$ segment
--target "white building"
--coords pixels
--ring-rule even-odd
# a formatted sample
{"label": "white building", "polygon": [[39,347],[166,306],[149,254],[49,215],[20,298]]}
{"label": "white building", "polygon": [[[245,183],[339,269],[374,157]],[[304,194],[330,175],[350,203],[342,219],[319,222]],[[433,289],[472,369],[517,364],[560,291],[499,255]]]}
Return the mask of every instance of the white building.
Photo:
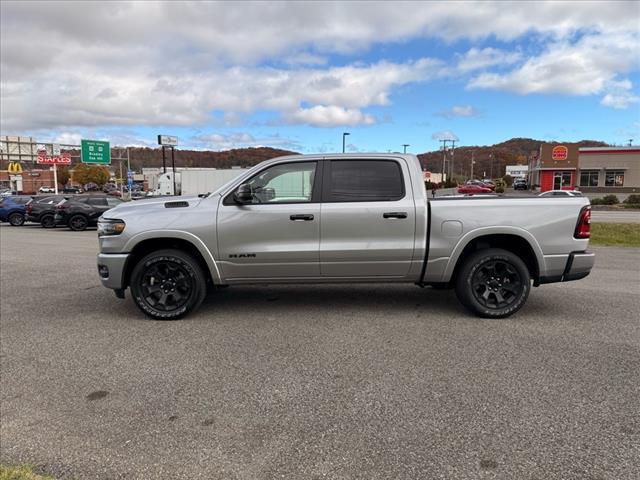
{"label": "white building", "polygon": [[526,178],[528,173],[528,165],[506,165],[506,174],[514,178]]}

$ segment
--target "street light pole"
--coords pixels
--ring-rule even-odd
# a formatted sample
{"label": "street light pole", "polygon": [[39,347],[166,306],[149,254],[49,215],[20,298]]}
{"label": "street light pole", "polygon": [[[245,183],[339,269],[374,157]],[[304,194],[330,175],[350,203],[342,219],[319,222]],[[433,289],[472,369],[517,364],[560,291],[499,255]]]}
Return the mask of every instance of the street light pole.
{"label": "street light pole", "polygon": [[441,175],[442,173],[441,182],[443,185],[445,181],[445,172],[446,152],[446,143],[450,140],[446,139],[442,139],[439,141],[443,143],[443,157]]}
{"label": "street light pole", "polygon": [[475,160],[474,159],[474,151],[472,151],[471,162],[471,168],[470,179],[473,180],[473,172]]}
{"label": "street light pole", "polygon": [[407,147],[411,146],[409,145],[411,144],[403,144],[403,146],[404,152],[402,153],[406,154],[407,152]]}
{"label": "street light pole", "polygon": [[346,136],[350,135],[350,133],[348,132],[343,132],[342,137],[342,153],[345,153],[345,142]]}
{"label": "street light pole", "polygon": [[454,167],[455,163],[454,164],[455,152],[455,140],[452,140],[452,155],[450,169],[451,175],[451,179],[453,179],[455,175],[455,171]]}

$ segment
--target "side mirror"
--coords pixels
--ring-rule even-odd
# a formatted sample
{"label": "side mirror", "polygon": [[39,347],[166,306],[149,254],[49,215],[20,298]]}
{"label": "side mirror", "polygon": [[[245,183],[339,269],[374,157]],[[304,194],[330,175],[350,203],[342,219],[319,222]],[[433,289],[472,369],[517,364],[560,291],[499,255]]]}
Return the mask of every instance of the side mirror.
{"label": "side mirror", "polygon": [[245,204],[252,203],[253,199],[252,187],[248,184],[243,184],[239,186],[234,194],[234,198],[235,202],[241,204]]}

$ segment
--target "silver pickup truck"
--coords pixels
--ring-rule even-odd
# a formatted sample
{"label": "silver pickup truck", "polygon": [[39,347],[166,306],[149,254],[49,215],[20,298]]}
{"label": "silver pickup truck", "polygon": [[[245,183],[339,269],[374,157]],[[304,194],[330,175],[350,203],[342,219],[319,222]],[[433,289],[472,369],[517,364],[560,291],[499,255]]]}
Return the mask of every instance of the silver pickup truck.
{"label": "silver pickup truck", "polygon": [[386,154],[289,155],[263,162],[208,196],[159,198],[125,203],[106,212],[98,223],[99,244],[98,269],[103,286],[113,289],[120,299],[129,287],[136,305],[151,318],[168,320],[180,318],[199,307],[209,290],[228,285],[258,283],[403,282],[436,288],[454,288],[461,303],[470,311],[482,317],[499,318],[509,316],[523,307],[532,285],[580,279],[588,275],[594,263],[594,254],[587,252],[590,232],[590,204],[584,197],[548,198],[471,197],[428,200],[419,161],[414,155]]}

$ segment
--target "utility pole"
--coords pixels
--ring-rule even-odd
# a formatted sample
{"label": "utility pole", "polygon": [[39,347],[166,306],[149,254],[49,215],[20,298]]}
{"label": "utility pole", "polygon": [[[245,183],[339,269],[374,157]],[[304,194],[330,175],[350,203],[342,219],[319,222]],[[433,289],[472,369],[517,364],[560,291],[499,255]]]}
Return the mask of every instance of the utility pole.
{"label": "utility pole", "polygon": [[407,147],[411,146],[409,145],[411,144],[403,144],[403,149],[404,149],[403,153],[406,154],[407,152]]}
{"label": "utility pole", "polygon": [[455,172],[454,165],[455,165],[454,161],[455,155],[455,140],[452,140],[452,155],[450,167],[451,177],[452,181],[456,173]]}
{"label": "utility pole", "polygon": [[474,156],[475,151],[472,151],[471,162],[470,178],[472,181],[473,177],[474,163],[475,163]]}
{"label": "utility pole", "polygon": [[629,141],[628,146],[631,147],[632,145],[633,139],[629,139]]}
{"label": "utility pole", "polygon": [[490,162],[490,176],[493,181],[493,156],[492,152],[489,156]]}
{"label": "utility pole", "polygon": [[446,143],[450,140],[446,139],[445,139],[438,140],[443,143],[443,156],[442,169],[441,173],[442,173],[441,183],[443,183],[444,185],[445,177],[445,172],[446,152]]}

